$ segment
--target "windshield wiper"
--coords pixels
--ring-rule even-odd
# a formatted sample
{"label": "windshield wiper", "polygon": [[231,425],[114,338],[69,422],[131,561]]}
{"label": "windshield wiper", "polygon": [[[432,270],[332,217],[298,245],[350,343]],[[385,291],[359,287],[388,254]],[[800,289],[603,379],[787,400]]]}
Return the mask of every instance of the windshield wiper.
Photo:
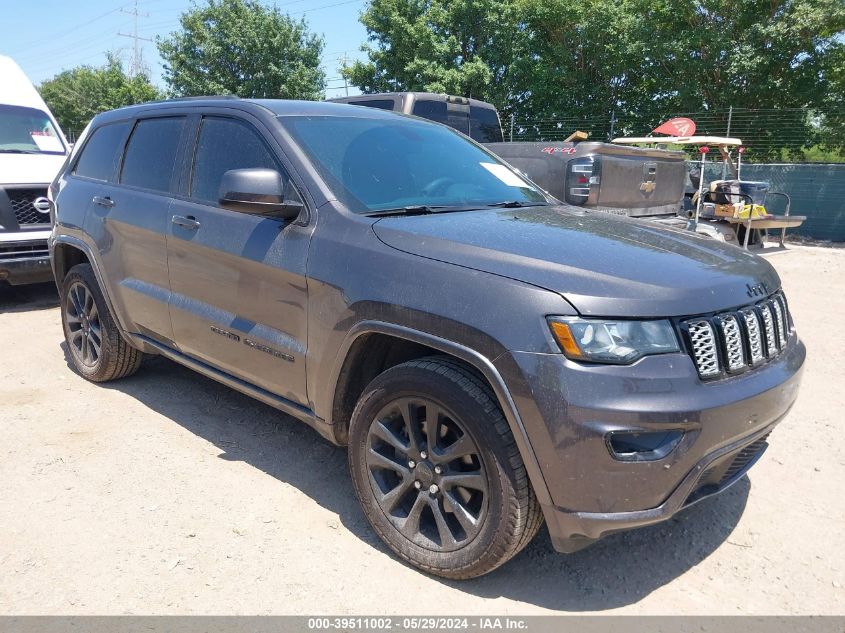
{"label": "windshield wiper", "polygon": [[539,206],[550,206],[550,203],[544,201],[530,202],[527,201],[523,202],[512,200],[488,204],[438,205],[410,205],[401,207],[378,210],[367,213],[364,215],[376,217],[407,215],[420,215],[464,211],[475,211],[490,208],[517,208]]}
{"label": "windshield wiper", "polygon": [[0,153],[24,154],[38,154],[41,152],[33,150],[11,149],[0,149]]}
{"label": "windshield wiper", "polygon": [[421,215],[462,211],[479,210],[479,205],[410,205],[401,207],[377,210],[364,214],[368,216],[379,217],[399,215]]}
{"label": "windshield wiper", "polygon": [[367,216],[379,216],[406,215],[422,215],[432,213],[441,207],[423,205],[409,205],[407,206],[384,209],[366,213]]}
{"label": "windshield wiper", "polygon": [[518,208],[538,206],[549,206],[550,203],[543,201],[537,201],[533,202],[527,201],[522,201],[511,200],[507,201],[499,202],[485,205],[485,207],[496,208]]}

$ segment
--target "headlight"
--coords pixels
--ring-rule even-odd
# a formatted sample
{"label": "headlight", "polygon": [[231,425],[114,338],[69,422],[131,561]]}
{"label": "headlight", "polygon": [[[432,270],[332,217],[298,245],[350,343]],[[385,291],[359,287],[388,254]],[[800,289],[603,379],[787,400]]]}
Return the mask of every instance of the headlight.
{"label": "headlight", "polygon": [[565,355],[570,359],[590,362],[620,364],[629,364],[646,355],[662,354],[680,351],[677,339],[671,324],[668,320],[653,320],[649,321],[621,320],[587,319],[564,317],[549,317],[548,322],[554,337]]}

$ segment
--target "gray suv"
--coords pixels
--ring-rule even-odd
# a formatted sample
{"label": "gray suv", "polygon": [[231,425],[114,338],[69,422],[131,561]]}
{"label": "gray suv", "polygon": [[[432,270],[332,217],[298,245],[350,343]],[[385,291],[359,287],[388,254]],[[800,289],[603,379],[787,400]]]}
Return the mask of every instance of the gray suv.
{"label": "gray suv", "polygon": [[658,522],[738,481],[764,451],[768,435],[796,400],[804,357],[776,271],[761,258],[707,238],[560,204],[481,146],[443,125],[385,111],[330,103],[209,98],[151,103],[104,113],[92,121],[51,190],[57,217],[49,244],[70,357],[81,376],[96,382],[126,377],[138,369],[145,354],[161,354],[300,419],[333,443],[347,446],[353,488],[373,529],[399,557],[428,572],[450,578],[470,578],[489,572],[522,550],[546,521],[555,549],[569,553],[613,532]]}

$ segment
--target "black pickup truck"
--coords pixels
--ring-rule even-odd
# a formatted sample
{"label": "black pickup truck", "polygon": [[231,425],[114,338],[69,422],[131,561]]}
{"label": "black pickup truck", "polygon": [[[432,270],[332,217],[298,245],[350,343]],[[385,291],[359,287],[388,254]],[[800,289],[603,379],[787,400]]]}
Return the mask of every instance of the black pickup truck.
{"label": "black pickup truck", "polygon": [[598,142],[505,142],[497,110],[492,104],[459,96],[417,92],[402,92],[362,95],[338,98],[331,101],[394,111],[421,117],[448,125],[481,143],[555,197],[572,205],[633,217],[674,217],[678,212],[686,181],[685,156],[684,152],[630,147]]}

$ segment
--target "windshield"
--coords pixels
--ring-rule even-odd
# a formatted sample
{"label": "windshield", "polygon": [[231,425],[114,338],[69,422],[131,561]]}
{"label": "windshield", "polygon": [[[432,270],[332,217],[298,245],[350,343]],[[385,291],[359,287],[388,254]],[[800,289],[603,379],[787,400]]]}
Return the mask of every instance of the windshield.
{"label": "windshield", "polygon": [[449,128],[401,117],[393,119],[353,117],[297,116],[279,118],[339,198],[354,211],[361,213],[415,206],[436,207],[461,206],[477,207],[505,203],[543,204],[548,201],[544,194],[492,155]]}
{"label": "windshield", "polygon": [[65,147],[55,127],[47,114],[39,109],[18,106],[0,105],[0,153],[53,154],[62,155],[66,153]]}

